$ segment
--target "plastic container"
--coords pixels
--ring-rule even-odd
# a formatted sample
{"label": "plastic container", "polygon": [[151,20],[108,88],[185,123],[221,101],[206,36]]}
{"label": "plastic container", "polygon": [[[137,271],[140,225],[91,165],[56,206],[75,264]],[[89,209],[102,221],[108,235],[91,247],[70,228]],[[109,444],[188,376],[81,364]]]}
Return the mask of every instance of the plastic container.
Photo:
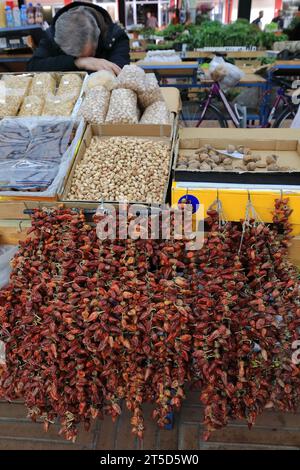
{"label": "plastic container", "polygon": [[35,24],[35,8],[32,3],[29,3],[26,10],[27,20],[27,24],[31,25],[34,24]]}
{"label": "plastic container", "polygon": [[5,9],[6,22],[7,28],[13,28],[14,26],[14,22],[12,10],[10,6],[7,6]]}
{"label": "plastic container", "polygon": [[15,6],[13,9],[13,14],[14,26],[16,27],[20,27],[21,25],[21,19],[20,10],[19,8]]}
{"label": "plastic container", "polygon": [[41,26],[43,25],[44,18],[43,17],[43,9],[42,5],[38,3],[35,8],[35,24],[37,24]]}
{"label": "plastic container", "polygon": [[20,14],[21,24],[22,26],[26,26],[27,24],[27,9],[26,5],[22,5],[21,7]]}

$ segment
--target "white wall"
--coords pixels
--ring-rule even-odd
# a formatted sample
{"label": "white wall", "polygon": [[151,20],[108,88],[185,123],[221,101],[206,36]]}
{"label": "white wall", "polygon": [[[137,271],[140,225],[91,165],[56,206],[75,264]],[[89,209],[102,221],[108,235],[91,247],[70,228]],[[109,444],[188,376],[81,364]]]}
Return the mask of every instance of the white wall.
{"label": "white wall", "polygon": [[[262,21],[263,25],[269,24],[272,20],[274,16],[275,4],[275,0],[252,0],[252,5],[250,22],[251,22],[258,17],[258,14],[260,10],[264,10],[264,16]],[[238,0],[234,0],[233,5],[232,17],[232,21],[235,21],[237,19],[238,9]]]}

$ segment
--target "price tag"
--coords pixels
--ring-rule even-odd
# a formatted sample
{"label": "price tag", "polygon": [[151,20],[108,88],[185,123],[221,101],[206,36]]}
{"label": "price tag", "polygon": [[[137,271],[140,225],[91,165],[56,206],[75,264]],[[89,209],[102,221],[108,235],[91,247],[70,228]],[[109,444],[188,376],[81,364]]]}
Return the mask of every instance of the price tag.
{"label": "price tag", "polygon": [[236,151],[232,153],[230,153],[224,150],[225,151],[221,150],[216,150],[216,152],[232,158],[239,159],[243,159],[244,155],[245,154],[239,153],[241,152]]}

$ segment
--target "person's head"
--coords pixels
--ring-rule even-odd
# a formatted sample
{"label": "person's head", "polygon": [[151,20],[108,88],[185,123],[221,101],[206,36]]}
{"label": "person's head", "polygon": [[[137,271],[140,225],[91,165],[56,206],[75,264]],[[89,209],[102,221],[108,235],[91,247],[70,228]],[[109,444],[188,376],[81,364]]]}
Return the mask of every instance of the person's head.
{"label": "person's head", "polygon": [[147,13],[147,18],[151,18],[152,14],[149,10]]}
{"label": "person's head", "polygon": [[263,18],[264,14],[264,11],[261,10],[259,13],[259,18]]}
{"label": "person's head", "polygon": [[279,10],[278,12],[278,16],[281,17],[283,16],[283,10]]}
{"label": "person's head", "polygon": [[101,31],[95,18],[91,12],[86,8],[82,6],[69,10],[57,18],[55,25],[55,41],[62,50],[65,53],[74,57],[93,57],[96,52]]}

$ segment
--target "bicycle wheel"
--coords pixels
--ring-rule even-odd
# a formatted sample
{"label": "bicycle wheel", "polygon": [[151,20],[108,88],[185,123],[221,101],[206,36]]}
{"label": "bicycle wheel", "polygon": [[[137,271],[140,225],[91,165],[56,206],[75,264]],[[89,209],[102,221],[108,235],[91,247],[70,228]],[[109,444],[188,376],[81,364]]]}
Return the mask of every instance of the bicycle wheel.
{"label": "bicycle wheel", "polygon": [[209,105],[205,114],[204,119],[200,125],[198,126],[202,113],[204,105],[198,101],[184,101],[182,105],[181,119],[181,123],[182,127],[201,127],[199,128],[216,127],[227,128],[228,126],[227,121],[222,113],[218,108],[213,105]]}
{"label": "bicycle wheel", "polygon": [[273,125],[271,126],[274,128],[290,128],[292,122],[296,114],[296,109],[288,108],[289,109],[284,109],[280,115],[276,118]]}

